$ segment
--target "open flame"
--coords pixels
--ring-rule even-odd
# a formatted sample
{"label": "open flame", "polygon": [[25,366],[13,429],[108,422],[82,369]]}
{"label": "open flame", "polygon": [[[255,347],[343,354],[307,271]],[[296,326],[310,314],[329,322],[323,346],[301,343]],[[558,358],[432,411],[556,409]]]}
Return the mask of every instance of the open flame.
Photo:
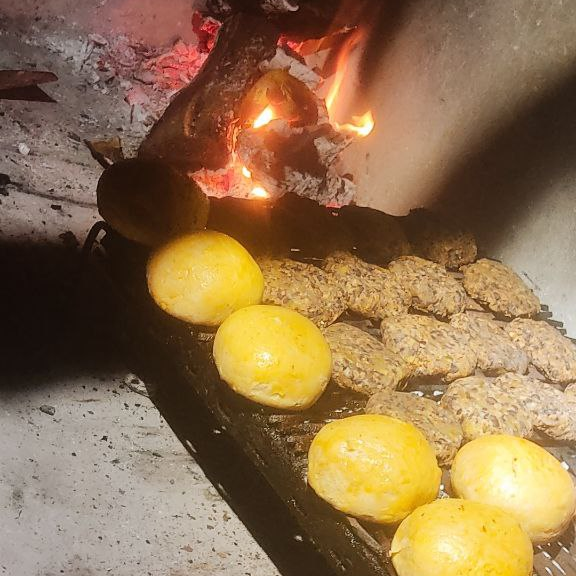
{"label": "open flame", "polygon": [[[261,186],[254,186],[250,192],[250,196],[257,198],[269,198],[270,195],[266,189]],[[246,166],[242,166],[241,171],[242,175],[247,179],[251,179],[252,175],[250,170]]]}
{"label": "open flame", "polygon": [[[336,105],[342,96],[342,89],[346,76],[350,74],[349,68],[352,52],[364,38],[364,32],[359,29],[352,33],[341,47],[336,62],[336,71],[330,84],[325,99],[326,107],[331,124],[340,132],[345,132],[357,137],[366,137],[372,132],[375,123],[371,110],[359,116],[352,116],[351,121],[344,123],[336,122]],[[253,198],[264,199],[270,198],[270,193],[262,186],[252,180],[252,172],[248,167],[239,163],[237,157],[233,155],[234,170],[241,173],[244,178],[248,179],[253,186],[250,191],[249,196]],[[260,129],[279,117],[278,111],[269,103],[252,122],[252,128]]]}
{"label": "open flame", "polygon": [[263,187],[259,186],[255,186],[251,191],[251,196],[252,196],[260,198],[268,198],[269,194]]}
{"label": "open flame", "polygon": [[267,106],[259,115],[253,122],[253,128],[260,128],[266,125],[272,121],[275,117],[274,111],[271,106]]}
{"label": "open flame", "polygon": [[335,123],[337,128],[342,131],[350,132],[359,136],[364,137],[370,134],[374,127],[374,118],[370,110],[361,116],[352,116],[352,123],[347,123],[341,124]]}
{"label": "open flame", "polygon": [[[253,128],[260,128],[266,125],[273,120],[276,116],[273,108],[269,105],[259,114],[252,124]],[[261,186],[257,185],[251,189],[250,196],[257,198],[269,198],[270,195],[266,189]],[[245,166],[241,166],[241,172],[244,177],[251,180],[252,178],[252,172]]]}
{"label": "open flame", "polygon": [[364,39],[364,33],[362,29],[359,29],[351,35],[341,47],[337,60],[336,70],[325,100],[331,123],[339,130],[347,132],[363,137],[371,133],[374,127],[374,119],[370,110],[362,115],[352,117],[352,122],[341,124],[336,121],[335,116],[335,103],[340,92],[349,67],[350,57],[354,48]]}

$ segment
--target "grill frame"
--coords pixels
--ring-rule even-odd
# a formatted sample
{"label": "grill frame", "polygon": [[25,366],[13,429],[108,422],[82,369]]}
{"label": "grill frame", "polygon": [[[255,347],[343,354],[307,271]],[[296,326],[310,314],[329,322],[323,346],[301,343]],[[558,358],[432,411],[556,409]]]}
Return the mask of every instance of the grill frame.
{"label": "grill frame", "polygon": [[[165,314],[154,303],[146,290],[145,267],[148,252],[122,238],[105,225],[97,224],[89,238],[86,249],[98,263],[116,293],[122,315],[121,327],[136,369],[158,384],[156,404],[166,406],[172,397],[180,397],[185,405],[201,404],[212,416],[219,427],[219,434],[227,435],[233,443],[250,461],[254,473],[263,476],[281,500],[287,512],[294,518],[307,539],[326,560],[332,574],[362,576],[397,576],[388,556],[392,529],[361,522],[335,510],[316,496],[306,484],[305,477],[307,449],[314,435],[325,422],[362,412],[366,399],[354,392],[342,390],[331,384],[320,400],[311,408],[301,413],[289,413],[258,406],[236,395],[220,380],[212,358],[211,345],[216,330],[187,325]],[[576,537],[573,525],[558,541],[535,548],[534,576],[576,576]],[[576,447],[567,446],[542,437],[536,440],[566,463],[572,476],[576,467]],[[416,391],[437,400],[442,386],[424,381],[410,384],[410,391]],[[553,319],[553,314],[544,305],[537,319],[545,320],[565,334],[562,323]],[[351,318],[344,319],[375,334],[378,329],[368,321]],[[99,245],[94,241],[103,228],[107,233]],[[185,432],[178,435],[189,449],[190,441]],[[443,485],[448,485],[448,474],[444,470]],[[531,375],[545,379],[531,367]]]}

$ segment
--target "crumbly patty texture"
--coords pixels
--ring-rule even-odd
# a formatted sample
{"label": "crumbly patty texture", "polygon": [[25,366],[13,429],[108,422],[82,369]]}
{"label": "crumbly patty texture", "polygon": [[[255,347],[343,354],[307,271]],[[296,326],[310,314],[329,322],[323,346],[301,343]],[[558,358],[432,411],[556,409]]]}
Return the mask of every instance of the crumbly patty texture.
{"label": "crumbly patty texture", "polygon": [[387,349],[382,342],[360,329],[345,323],[336,323],[324,329],[324,335],[329,344],[332,354],[333,369],[332,378],[337,385],[365,394],[370,395],[382,390],[393,389],[397,388],[410,374],[410,368],[402,359]]}
{"label": "crumbly patty texture", "polygon": [[416,256],[404,256],[392,262],[388,269],[396,275],[400,283],[411,297],[411,306],[418,310],[445,317],[464,311],[467,301],[466,293],[461,283],[451,276],[443,266]]}
{"label": "crumbly patty texture", "polygon": [[576,441],[576,399],[571,394],[567,394],[552,385],[527,376],[512,373],[503,375],[495,380],[496,385],[522,402],[531,414],[534,428],[556,440],[569,441]]}
{"label": "crumbly patty texture", "polygon": [[476,352],[478,359],[478,367],[487,374],[496,375],[507,372],[517,372],[523,374],[527,371],[529,361],[527,354],[516,345],[508,336],[504,330],[492,318],[472,313],[460,313],[453,316],[450,321],[451,325],[467,333],[470,337],[470,344]]}
{"label": "crumbly patty texture", "polygon": [[429,317],[414,315],[407,315],[402,317],[383,319],[381,326],[382,339],[385,346],[401,357],[412,369],[414,376],[439,376],[447,382],[473,374],[477,363],[476,355],[470,344],[470,338],[466,333],[448,324]]}
{"label": "crumbly patty texture", "polygon": [[439,465],[446,466],[452,462],[463,440],[463,433],[462,428],[455,414],[445,407],[440,405],[432,400],[409,393],[403,392],[383,391],[371,396],[365,408],[365,412],[371,414],[380,414],[396,418],[403,421],[409,422],[418,428],[424,435],[435,451]]}
{"label": "crumbly patty texture", "polygon": [[346,298],[343,291],[326,272],[315,266],[285,258],[261,258],[257,260],[264,277],[264,286],[263,303],[280,305],[297,311],[310,319],[320,327],[324,327],[334,322],[347,308]]}
{"label": "crumbly patty texture", "polygon": [[562,384],[576,381],[576,345],[545,321],[537,321],[529,319],[516,319],[506,326],[506,331],[509,337],[522,349],[526,352],[534,366],[539,370],[552,382]]}
{"label": "crumbly patty texture", "polygon": [[496,261],[485,259],[480,259],[475,263],[462,267],[464,288],[471,297],[481,302],[494,312],[512,318],[523,316],[532,316],[538,313],[541,307],[539,300],[518,275],[506,266]]}
{"label": "crumbly patty texture", "polygon": [[493,380],[483,377],[473,376],[458,380],[450,384],[441,400],[441,405],[453,412],[461,423],[465,440],[469,441],[484,435],[495,434],[506,434],[523,437],[529,436],[533,428],[533,417],[523,400],[519,398]]}
{"label": "crumbly patty texture", "polygon": [[452,222],[443,221],[426,210],[419,209],[413,211],[405,218],[404,227],[416,254],[440,264],[449,269],[458,270],[460,266],[474,262],[477,256],[477,246],[475,238],[471,232]]}
{"label": "crumbly patty texture", "polygon": [[324,263],[324,269],[333,277],[335,281],[345,292],[349,309],[366,317],[379,319],[408,313],[409,297],[407,293],[398,281],[395,275],[383,268],[366,262],[348,252],[338,250],[327,257]]}

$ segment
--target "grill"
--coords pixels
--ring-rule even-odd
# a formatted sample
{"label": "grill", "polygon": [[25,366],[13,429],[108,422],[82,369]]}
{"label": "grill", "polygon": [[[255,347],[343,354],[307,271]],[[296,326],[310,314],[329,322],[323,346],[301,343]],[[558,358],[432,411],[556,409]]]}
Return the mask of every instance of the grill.
{"label": "grill", "polygon": [[[145,278],[146,252],[123,239],[104,225],[106,232],[99,249],[91,248],[116,290],[124,311],[124,332],[137,368],[159,384],[157,403],[161,408],[178,398],[184,411],[199,404],[209,412],[217,428],[210,432],[229,436],[235,446],[248,457],[253,474],[263,476],[280,498],[286,511],[295,519],[303,534],[326,560],[333,574],[352,574],[356,576],[382,576],[396,574],[387,555],[393,531],[387,528],[359,521],[335,510],[319,499],[306,484],[307,451],[314,436],[326,422],[362,412],[366,399],[350,391],[343,390],[331,384],[322,397],[313,407],[301,413],[290,413],[272,410],[248,402],[233,393],[219,378],[211,354],[214,331],[185,324],[168,316],[159,310],[148,295]],[[325,248],[319,240],[330,227],[329,221],[338,214],[334,210],[323,209],[303,212],[292,224],[299,230],[293,236],[299,239],[291,248],[293,256],[313,263],[324,256]],[[271,223],[269,211],[255,208],[254,201],[244,201],[249,210],[233,212],[237,216],[219,224],[220,229],[239,236],[256,251],[262,242],[270,242],[279,231]],[[538,576],[576,575],[576,543],[572,526],[558,541],[536,548],[534,568]],[[560,459],[571,473],[576,469],[576,449],[541,437],[536,440]],[[420,379],[408,383],[408,390],[438,400],[443,392],[444,385]],[[347,315],[344,320],[377,336],[377,327],[367,320]],[[563,326],[545,305],[536,319],[546,321],[564,333]],[[449,496],[448,476],[444,473],[442,496]],[[99,225],[93,232],[88,248],[102,229]],[[190,449],[191,441],[184,430],[181,438]],[[544,379],[531,367],[529,375]],[[250,220],[254,222],[251,233],[247,232]],[[303,236],[301,226],[312,233]],[[283,221],[290,220],[284,212]]]}

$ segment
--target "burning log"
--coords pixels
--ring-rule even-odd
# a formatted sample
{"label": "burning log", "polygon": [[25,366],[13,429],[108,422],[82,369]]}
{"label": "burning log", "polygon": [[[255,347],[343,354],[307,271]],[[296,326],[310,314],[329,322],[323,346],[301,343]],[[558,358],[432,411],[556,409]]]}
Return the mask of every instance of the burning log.
{"label": "burning log", "polygon": [[275,27],[263,18],[245,14],[238,14],[228,19],[221,27],[214,47],[201,71],[191,84],[179,92],[142,143],[139,150],[139,157],[146,159],[156,159],[163,160],[185,172],[192,172],[201,168],[218,169],[224,167],[229,159],[230,149],[229,129],[238,116],[238,111],[244,96],[258,77],[260,63],[274,56],[279,35]]}
{"label": "burning log", "polygon": [[298,259],[307,258],[323,258],[335,250],[352,250],[353,240],[335,211],[320,205],[315,201],[289,194],[273,200],[252,200],[229,197],[219,198],[210,198],[209,228],[229,234],[240,241],[252,254],[290,257]]}
{"label": "burning log", "polygon": [[349,203],[354,196],[355,188],[352,181],[339,175],[335,169],[335,163],[342,150],[348,146],[350,139],[338,132],[327,122],[310,126],[294,127],[282,120],[275,120],[262,127],[243,130],[238,137],[236,151],[243,164],[248,167],[254,180],[262,185],[272,197],[277,197],[289,193],[312,199],[323,205],[341,205]]}

